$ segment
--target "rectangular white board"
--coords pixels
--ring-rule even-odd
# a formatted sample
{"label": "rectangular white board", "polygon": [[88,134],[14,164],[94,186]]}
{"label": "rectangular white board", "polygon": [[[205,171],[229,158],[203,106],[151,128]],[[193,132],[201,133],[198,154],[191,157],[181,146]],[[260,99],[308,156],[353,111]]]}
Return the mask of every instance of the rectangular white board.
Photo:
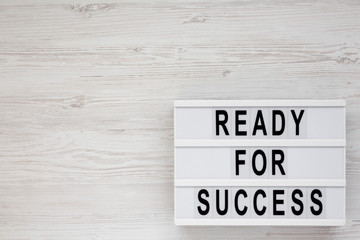
{"label": "rectangular white board", "polygon": [[[345,100],[273,100],[235,101],[226,100],[214,101],[201,101],[176,101],[174,111],[175,181],[175,223],[181,225],[341,225],[345,222],[345,194],[346,178],[345,167],[346,161],[345,152],[346,134],[345,121]],[[239,214],[241,206],[247,209],[246,213]],[[266,209],[265,213],[259,214],[260,205]]]}

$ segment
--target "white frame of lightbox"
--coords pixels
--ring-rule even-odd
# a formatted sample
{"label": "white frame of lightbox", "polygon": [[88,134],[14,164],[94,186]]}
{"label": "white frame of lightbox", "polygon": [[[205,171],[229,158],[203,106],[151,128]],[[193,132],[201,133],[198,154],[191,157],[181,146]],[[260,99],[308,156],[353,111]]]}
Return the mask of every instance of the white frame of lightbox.
{"label": "white frame of lightbox", "polygon": [[[275,225],[292,226],[296,225],[301,226],[338,226],[345,225],[346,219],[346,104],[345,100],[176,100],[174,103],[174,198],[174,217],[176,225],[237,225],[250,226],[259,225],[266,226]],[[195,186],[240,186],[300,186],[344,187],[343,199],[344,203],[344,219],[215,219],[178,219],[176,211],[176,187]],[[344,149],[343,173],[344,179],[286,179],[285,183],[283,179],[197,179],[176,180],[176,148],[181,147],[210,147],[233,146],[239,145],[246,146],[304,146],[317,147],[326,146],[330,147],[334,146],[343,147]],[[189,108],[194,107],[198,108],[215,107],[246,107],[340,107],[344,108],[344,139],[253,139],[207,139],[203,140],[185,139],[177,140],[175,128],[176,126],[176,108]]]}

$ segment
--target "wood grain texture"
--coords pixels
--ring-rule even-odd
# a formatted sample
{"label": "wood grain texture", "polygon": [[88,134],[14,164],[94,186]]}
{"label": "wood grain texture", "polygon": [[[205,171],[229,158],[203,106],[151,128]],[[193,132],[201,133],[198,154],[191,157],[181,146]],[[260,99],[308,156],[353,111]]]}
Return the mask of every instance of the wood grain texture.
{"label": "wood grain texture", "polygon": [[[202,0],[178,2],[169,0],[148,2],[136,1],[100,1],[96,4],[84,1],[38,1],[2,0],[0,6],[0,239],[290,239],[360,239],[360,48],[360,1],[206,1]],[[173,101],[177,99],[331,99],[336,98],[347,99],[347,219],[345,227],[177,227],[173,223]]]}

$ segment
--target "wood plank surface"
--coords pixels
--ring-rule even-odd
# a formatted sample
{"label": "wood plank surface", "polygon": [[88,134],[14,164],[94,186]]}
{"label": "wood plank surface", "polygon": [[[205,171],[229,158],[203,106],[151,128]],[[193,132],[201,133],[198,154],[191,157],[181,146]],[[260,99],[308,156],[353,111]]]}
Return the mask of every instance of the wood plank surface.
{"label": "wood plank surface", "polygon": [[[290,239],[360,239],[360,5],[360,1],[258,1],[131,1],[89,1],[1,0],[0,8],[0,239]],[[342,227],[180,227],[174,225],[173,204],[173,101],[180,99],[340,99],[347,100],[347,174],[346,225]]]}

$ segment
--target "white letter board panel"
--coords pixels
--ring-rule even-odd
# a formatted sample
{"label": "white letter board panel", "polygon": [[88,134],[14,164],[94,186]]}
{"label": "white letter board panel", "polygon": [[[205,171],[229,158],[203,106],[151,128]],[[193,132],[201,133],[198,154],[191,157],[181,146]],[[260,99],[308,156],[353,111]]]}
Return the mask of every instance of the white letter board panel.
{"label": "white letter board panel", "polygon": [[345,154],[346,139],[345,100],[195,100],[193,101],[175,101],[174,116],[174,149],[175,193],[175,224],[180,225],[306,225],[333,226],[345,224],[345,199],[346,175],[345,170],[346,158]]}

